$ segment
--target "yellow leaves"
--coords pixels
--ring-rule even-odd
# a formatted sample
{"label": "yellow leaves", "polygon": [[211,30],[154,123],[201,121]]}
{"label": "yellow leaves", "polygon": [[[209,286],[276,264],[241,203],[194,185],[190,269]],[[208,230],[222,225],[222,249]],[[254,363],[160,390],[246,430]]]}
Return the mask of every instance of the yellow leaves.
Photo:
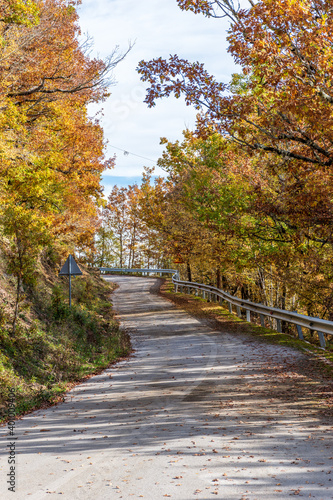
{"label": "yellow leaves", "polygon": [[[113,160],[104,158],[103,132],[97,121],[89,119],[86,107],[91,100],[98,101],[104,94],[103,84],[94,86],[105,66],[102,61],[89,59],[81,50],[76,38],[78,31],[75,7],[61,0],[46,0],[41,3],[40,26],[36,25],[38,12],[37,3],[30,0],[14,0],[7,2],[0,0],[0,16],[3,22],[0,28],[0,141],[1,175],[0,192],[1,206],[6,217],[7,233],[13,237],[20,220],[22,224],[22,234],[33,234],[36,241],[48,232],[67,242],[71,233],[71,241],[90,245],[97,226],[96,205],[101,202],[101,174],[105,166],[112,167]],[[55,89],[62,86],[65,93],[57,93]],[[82,89],[83,82],[90,82],[91,86],[87,85]]]}
{"label": "yellow leaves", "polygon": [[0,15],[2,22],[10,24],[25,25],[30,27],[38,23],[39,19],[39,10],[36,2],[32,0],[1,0],[0,5]]}

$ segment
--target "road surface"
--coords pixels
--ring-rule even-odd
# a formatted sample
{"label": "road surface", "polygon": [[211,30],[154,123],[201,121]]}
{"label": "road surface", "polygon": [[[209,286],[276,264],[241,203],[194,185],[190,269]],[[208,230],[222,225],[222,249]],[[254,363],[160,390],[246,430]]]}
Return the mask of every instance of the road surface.
{"label": "road surface", "polygon": [[65,402],[54,407],[32,413],[16,423],[16,492],[9,491],[6,476],[9,471],[6,428],[2,428],[1,453],[1,498],[18,500],[55,498],[104,500],[131,499],[162,500],[166,498],[181,500],[218,498],[226,500],[285,499],[291,496],[324,500],[333,498],[333,468],[332,421],[323,419],[307,396],[310,380],[297,368],[307,361],[304,355],[286,348],[258,343],[247,337],[214,331],[206,324],[190,316],[150,290],[155,281],[151,279],[128,277],[111,277],[119,286],[112,298],[122,324],[130,332],[135,351],[132,357],[81,384],[68,393]]}

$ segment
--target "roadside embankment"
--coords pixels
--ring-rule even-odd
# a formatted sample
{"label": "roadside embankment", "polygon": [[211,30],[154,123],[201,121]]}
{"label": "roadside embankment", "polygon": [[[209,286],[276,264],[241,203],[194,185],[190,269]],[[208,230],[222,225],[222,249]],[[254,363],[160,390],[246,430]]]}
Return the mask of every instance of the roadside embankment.
{"label": "roadside embankment", "polygon": [[20,304],[19,321],[13,335],[12,323],[15,286],[15,279],[2,273],[0,287],[2,298],[2,305],[0,313],[0,421],[4,422],[8,419],[6,402],[10,393],[15,393],[16,417],[35,409],[51,405],[63,399],[64,393],[74,385],[88,377],[99,372],[120,358],[127,356],[131,349],[128,336],[120,330],[112,309],[110,298],[112,291],[116,286],[103,280],[100,276],[82,267],[83,275],[72,281],[72,307],[68,307],[68,278],[59,278],[57,271],[49,262],[40,262],[34,286],[24,288],[24,298]]}

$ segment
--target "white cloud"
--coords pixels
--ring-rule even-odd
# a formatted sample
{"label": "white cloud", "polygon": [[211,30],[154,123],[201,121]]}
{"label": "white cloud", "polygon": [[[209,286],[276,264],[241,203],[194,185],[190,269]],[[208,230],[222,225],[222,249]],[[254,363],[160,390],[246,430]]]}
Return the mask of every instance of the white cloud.
{"label": "white cloud", "polygon": [[124,156],[122,152],[114,149],[111,145],[156,161],[161,154],[164,148],[158,144],[160,137],[164,136],[171,140],[182,139],[182,131],[185,127],[194,128],[196,110],[186,106],[182,99],[169,98],[165,100],[158,101],[155,108],[150,109],[143,102],[145,95],[145,87],[135,69],[141,59],[148,60],[159,56],[166,57],[175,53],[180,57],[205,63],[207,70],[223,81],[228,81],[231,74],[237,70],[227,50],[226,31],[229,27],[227,20],[208,19],[179,9],[175,0],[139,0],[83,0],[79,10],[82,33],[88,32],[94,38],[94,54],[104,57],[113,51],[115,46],[119,45],[121,50],[126,50],[129,40],[135,41],[135,45],[124,61],[116,67],[115,74],[117,85],[111,88],[111,97],[103,104],[104,112],[102,123],[106,138],[109,142],[108,151],[110,155],[117,154],[117,160],[115,169],[105,174],[105,178],[110,175],[127,176],[140,176],[144,165],[152,166],[154,164],[132,155]]}

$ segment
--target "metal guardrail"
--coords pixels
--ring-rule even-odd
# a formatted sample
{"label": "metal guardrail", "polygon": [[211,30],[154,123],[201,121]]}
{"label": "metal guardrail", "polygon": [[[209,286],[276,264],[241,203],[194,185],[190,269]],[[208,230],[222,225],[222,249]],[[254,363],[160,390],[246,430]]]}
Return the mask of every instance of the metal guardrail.
{"label": "metal guardrail", "polygon": [[125,268],[104,268],[102,267],[98,269],[102,272],[133,273],[137,273],[158,274],[173,274],[173,275],[178,273],[178,271],[173,269],[154,269],[146,268],[142,269],[132,268],[131,269]]}
{"label": "metal guardrail", "polygon": [[197,290],[202,292],[203,299],[208,293],[208,299],[210,300],[219,298],[220,304],[225,300],[229,305],[229,311],[232,312],[232,305],[236,305],[237,314],[240,318],[242,309],[246,310],[246,320],[251,322],[251,312],[259,314],[262,327],[264,324],[264,317],[274,318],[277,323],[277,331],[282,333],[282,328],[281,321],[292,323],[296,325],[299,339],[304,340],[302,331],[302,327],[308,328],[317,332],[321,347],[325,349],[326,343],[324,333],[333,335],[333,322],[314,317],[303,315],[296,312],[288,311],[276,308],[269,307],[262,304],[256,303],[236,297],[215,287],[198,283],[178,280],[178,276],[173,276],[172,280],[175,286],[175,291],[178,292],[178,288],[182,293],[184,288]]}

